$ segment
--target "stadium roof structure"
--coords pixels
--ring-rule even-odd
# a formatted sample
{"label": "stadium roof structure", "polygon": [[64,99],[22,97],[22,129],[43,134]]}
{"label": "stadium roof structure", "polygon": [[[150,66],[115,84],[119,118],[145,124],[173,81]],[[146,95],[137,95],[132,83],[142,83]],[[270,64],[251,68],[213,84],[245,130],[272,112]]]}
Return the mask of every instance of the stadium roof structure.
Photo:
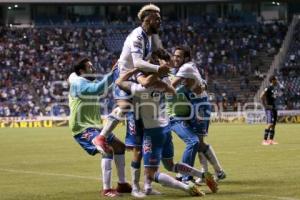
{"label": "stadium roof structure", "polygon": [[0,0],[0,3],[175,3],[197,2],[229,2],[233,0],[150,0],[152,1],[146,0],[102,0]]}

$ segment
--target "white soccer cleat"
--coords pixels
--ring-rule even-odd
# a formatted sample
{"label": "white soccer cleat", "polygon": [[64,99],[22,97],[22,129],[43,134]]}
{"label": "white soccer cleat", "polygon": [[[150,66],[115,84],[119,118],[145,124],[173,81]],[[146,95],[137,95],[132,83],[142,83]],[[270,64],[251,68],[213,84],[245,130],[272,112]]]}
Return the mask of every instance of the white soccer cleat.
{"label": "white soccer cleat", "polygon": [[135,189],[133,189],[131,193],[132,196],[136,198],[145,198],[146,196],[146,194],[139,190]]}
{"label": "white soccer cleat", "polygon": [[202,178],[198,178],[195,180],[195,184],[199,186],[205,185],[205,180]]}

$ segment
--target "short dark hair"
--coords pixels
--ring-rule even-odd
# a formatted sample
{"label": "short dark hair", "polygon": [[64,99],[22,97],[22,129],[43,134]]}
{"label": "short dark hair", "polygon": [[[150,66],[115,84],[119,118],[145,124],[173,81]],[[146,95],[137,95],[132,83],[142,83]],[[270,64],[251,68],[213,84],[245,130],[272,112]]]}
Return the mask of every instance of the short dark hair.
{"label": "short dark hair", "polygon": [[191,61],[191,50],[188,46],[182,45],[180,46],[176,46],[175,51],[178,50],[180,50],[184,52],[184,59],[189,58],[185,61],[188,62],[186,61]]}
{"label": "short dark hair", "polygon": [[164,49],[160,49],[162,48],[158,49],[152,53],[153,56],[157,56],[158,58],[166,61],[170,61],[171,59],[171,57],[169,53]]}
{"label": "short dark hair", "polygon": [[274,75],[273,75],[269,78],[269,82],[272,82],[273,80],[277,80],[276,76]]}
{"label": "short dark hair", "polygon": [[85,64],[91,60],[87,58],[85,58],[81,59],[75,66],[74,64],[74,71],[79,77],[80,73],[80,70],[84,70],[85,68]]}

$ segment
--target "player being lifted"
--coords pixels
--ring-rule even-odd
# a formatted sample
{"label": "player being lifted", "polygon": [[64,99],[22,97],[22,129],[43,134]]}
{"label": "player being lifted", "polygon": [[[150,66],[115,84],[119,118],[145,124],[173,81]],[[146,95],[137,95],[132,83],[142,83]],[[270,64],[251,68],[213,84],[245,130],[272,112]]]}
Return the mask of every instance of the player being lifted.
{"label": "player being lifted", "polygon": [[[152,51],[156,49],[162,48],[161,42],[158,36],[158,32],[161,23],[160,10],[156,5],[150,4],[141,8],[138,14],[138,18],[139,18],[141,22],[141,26],[134,29],[127,37],[124,43],[122,51],[119,59],[117,63],[117,69],[115,75],[115,79],[120,75],[122,75],[128,71],[133,68],[137,68],[143,71],[148,72],[157,72],[160,74],[167,74],[169,71],[169,67],[165,64],[161,65],[155,65],[148,62],[147,60],[150,59]],[[129,100],[132,98],[129,92],[124,91],[117,86],[115,86],[114,91],[114,97],[117,102],[118,108],[111,113],[108,117],[106,126],[103,129],[99,137],[94,140],[95,145],[102,151],[105,153],[108,147],[105,142],[105,139],[110,132],[115,128],[121,118],[123,118],[129,105]],[[141,84],[145,85],[148,83],[143,83]]]}
{"label": "player being lifted", "polygon": [[267,126],[264,133],[264,138],[262,144],[263,145],[278,144],[278,143],[274,141],[275,132],[275,128],[277,119],[276,98],[278,94],[276,89],[277,83],[277,79],[274,75],[269,78],[270,85],[262,92],[261,97],[262,102],[264,107],[265,107],[266,116]]}
{"label": "player being lifted", "polygon": [[[87,153],[93,156],[99,152],[92,143],[92,139],[100,133],[102,126],[101,121],[99,96],[105,92],[105,89],[111,85],[113,81],[113,71],[108,74],[100,81],[95,81],[95,71],[90,60],[86,58],[77,63],[74,67],[75,74],[71,74],[68,80],[70,85],[69,102],[70,111],[69,126],[73,134],[74,138]],[[103,195],[109,197],[119,196],[119,192],[124,192],[128,193],[131,192],[131,187],[125,180],[125,160],[124,156],[125,150],[125,145],[112,134],[110,133],[107,140],[112,148],[109,153],[102,157],[101,164],[103,180]],[[119,179],[117,190],[112,189],[111,183],[112,161],[113,156],[115,161]]]}

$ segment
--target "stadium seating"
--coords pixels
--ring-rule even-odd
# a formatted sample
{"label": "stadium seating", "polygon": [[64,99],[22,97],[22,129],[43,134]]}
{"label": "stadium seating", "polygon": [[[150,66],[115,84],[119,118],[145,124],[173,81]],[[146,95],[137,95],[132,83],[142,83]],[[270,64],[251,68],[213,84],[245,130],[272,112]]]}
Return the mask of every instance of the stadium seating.
{"label": "stadium seating", "polygon": [[280,96],[278,100],[279,107],[282,109],[300,109],[300,23],[299,21],[297,25],[296,25],[294,34],[292,40],[293,41],[290,46],[284,64],[276,74],[279,78],[280,82],[282,86],[282,90],[280,94]]}
{"label": "stadium seating", "polygon": [[[99,72],[104,74],[109,71],[112,65],[116,62],[125,39],[134,26],[132,23],[114,23],[104,26],[100,22],[97,26],[93,26],[97,20],[93,17],[78,20],[77,23],[53,27],[53,24],[61,24],[60,18],[40,19],[41,27],[22,29],[0,27],[0,34],[4,37],[0,38],[0,100],[0,116],[17,116],[46,115],[68,115],[67,102],[67,86],[64,82],[56,83],[54,81],[65,81],[72,70],[72,66],[79,57],[86,56],[90,58]],[[224,105],[225,110],[235,110],[238,102],[243,103],[250,101],[257,89],[274,55],[278,50],[287,28],[285,24],[276,23],[267,25],[256,23],[245,23],[241,21],[235,22],[228,20],[216,23],[211,23],[212,17],[204,17],[200,20],[196,18],[191,22],[163,22],[161,37],[164,45],[170,52],[174,50],[174,46],[184,44],[191,46],[195,62],[197,63],[202,74],[208,81],[212,101]],[[113,105],[112,97],[110,93],[108,98],[102,99],[103,103],[109,105],[109,110]],[[291,91],[296,91],[299,86],[291,86]],[[299,82],[299,78],[292,81]]]}

